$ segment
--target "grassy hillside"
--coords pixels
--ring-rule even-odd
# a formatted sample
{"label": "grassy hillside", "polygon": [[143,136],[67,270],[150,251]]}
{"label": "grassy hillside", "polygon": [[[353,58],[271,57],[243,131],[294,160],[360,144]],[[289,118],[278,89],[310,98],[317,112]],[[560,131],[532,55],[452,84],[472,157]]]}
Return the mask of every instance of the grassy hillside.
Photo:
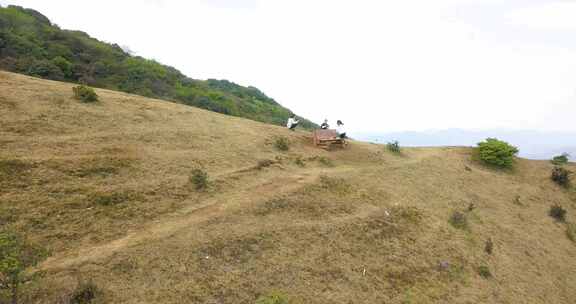
{"label": "grassy hillside", "polygon": [[[230,115],[243,117],[272,124],[283,125],[291,112],[254,87],[244,87],[225,80],[213,80],[203,81],[191,79],[172,67],[166,66],[157,62],[128,54],[117,45],[101,42],[80,31],[62,30],[39,12],[15,6],[4,8],[0,7],[0,69],[55,80],[85,83],[93,86],[174,101]],[[302,120],[302,127],[311,128],[316,126],[308,120]]]}
{"label": "grassy hillside", "polygon": [[[3,228],[23,232],[29,239],[49,249],[51,256],[34,270],[45,273],[38,281],[25,285],[22,303],[70,303],[81,283],[91,281],[96,288],[96,303],[255,303],[258,298],[276,292],[297,303],[573,303],[576,296],[576,244],[566,236],[566,225],[548,216],[550,206],[557,203],[567,210],[567,221],[576,221],[576,194],[574,189],[562,189],[550,181],[550,162],[519,159],[513,172],[496,171],[471,160],[471,150],[463,148],[405,148],[401,155],[391,154],[381,145],[353,142],[344,150],[329,152],[312,147],[310,134],[166,102],[100,89],[101,103],[83,104],[71,99],[71,84],[42,80],[21,75],[0,72],[0,222]],[[188,178],[197,167],[209,174],[209,189],[197,192]],[[454,211],[460,211],[468,219],[464,228],[456,228],[448,222]],[[289,151],[279,151],[273,143],[281,136],[290,141]],[[484,249],[489,238],[493,244],[492,255]]]}

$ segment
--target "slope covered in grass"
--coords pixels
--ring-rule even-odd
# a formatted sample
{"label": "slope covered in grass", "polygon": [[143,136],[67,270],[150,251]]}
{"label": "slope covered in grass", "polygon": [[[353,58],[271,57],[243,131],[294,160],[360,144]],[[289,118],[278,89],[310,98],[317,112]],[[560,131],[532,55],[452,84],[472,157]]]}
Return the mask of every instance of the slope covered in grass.
{"label": "slope covered in grass", "polygon": [[[91,37],[86,33],[61,29],[47,18],[37,11],[16,6],[9,6],[5,8],[0,7],[0,69],[55,80],[84,83],[88,85],[173,101],[206,109],[212,111],[278,125],[283,125],[291,112],[254,87],[244,87],[229,81],[212,79],[204,81],[189,78],[173,67],[163,65],[155,61],[132,55],[126,52],[116,44],[105,43]],[[311,128],[316,125],[302,118],[302,127]]]}
{"label": "slope covered in grass", "polygon": [[[567,222],[575,223],[576,199],[574,188],[564,189],[550,181],[551,163],[518,159],[512,171],[496,171],[471,160],[472,150],[461,148],[411,148],[394,155],[380,145],[353,142],[345,149],[330,152],[314,148],[309,134],[167,102],[99,89],[100,103],[84,104],[72,99],[72,84],[48,81],[10,73],[0,73],[0,223],[3,228],[18,231],[50,250],[51,256],[36,269],[45,275],[24,287],[23,303],[65,303],[77,294],[82,282],[91,282],[97,291],[94,303],[255,303],[258,298],[275,293],[291,303],[572,303],[576,296],[576,244],[567,237],[567,225],[548,216],[550,206],[558,204],[567,211]],[[190,180],[192,170],[199,168],[208,173],[208,189],[198,192]],[[288,151],[279,151],[273,143],[282,136],[290,142]],[[464,216],[457,220],[465,225],[451,225],[454,211]],[[487,240],[492,240],[491,254],[486,252]],[[566,167],[576,172],[573,163]]]}

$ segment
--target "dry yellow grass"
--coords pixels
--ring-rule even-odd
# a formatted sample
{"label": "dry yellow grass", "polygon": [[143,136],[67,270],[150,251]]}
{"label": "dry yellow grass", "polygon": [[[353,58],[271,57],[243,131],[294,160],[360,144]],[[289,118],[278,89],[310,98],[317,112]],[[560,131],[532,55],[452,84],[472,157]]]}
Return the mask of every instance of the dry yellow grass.
{"label": "dry yellow grass", "polygon": [[[568,221],[575,222],[576,192],[553,185],[549,176],[552,165],[543,161],[519,160],[512,172],[498,172],[471,161],[469,148],[406,148],[400,156],[388,153],[384,146],[353,142],[345,150],[329,152],[313,148],[309,132],[291,132],[281,128],[162,101],[99,89],[101,103],[83,104],[72,99],[72,85],[0,72],[0,224],[19,231],[50,249],[52,256],[38,268],[46,273],[40,281],[27,287],[26,303],[63,303],[81,281],[92,280],[101,291],[95,303],[254,303],[257,296],[275,291],[287,296],[291,303],[574,303],[576,296],[576,246],[566,235],[566,224],[556,222],[547,214],[550,205],[558,203],[568,210]],[[198,193],[188,179],[194,168],[202,168],[210,177],[209,189]],[[468,230],[456,229],[447,222],[453,210],[467,214]],[[288,152],[277,151],[272,142],[280,135],[292,142]],[[491,256],[483,250],[489,237],[495,245]],[[484,279],[477,271],[486,265],[493,277]]]}

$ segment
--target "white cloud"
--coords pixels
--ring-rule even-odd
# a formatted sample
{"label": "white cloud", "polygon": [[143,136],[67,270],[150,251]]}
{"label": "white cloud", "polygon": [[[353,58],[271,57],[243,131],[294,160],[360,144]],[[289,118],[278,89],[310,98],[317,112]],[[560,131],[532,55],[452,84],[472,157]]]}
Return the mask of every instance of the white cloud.
{"label": "white cloud", "polygon": [[545,3],[517,9],[511,12],[507,17],[508,22],[513,25],[527,27],[532,29],[549,30],[576,30],[576,2],[558,2]]}
{"label": "white cloud", "polygon": [[[174,66],[193,78],[224,78],[246,85],[253,85],[301,115],[319,121],[325,118],[344,120],[352,131],[418,130],[436,128],[527,128],[576,130],[567,113],[575,113],[576,61],[574,49],[558,48],[545,42],[520,43],[513,34],[505,43],[490,38],[496,34],[510,30],[506,22],[493,22],[496,15],[503,14],[498,1],[462,0],[353,1],[321,0],[312,1],[242,0],[239,5],[230,0],[218,0],[207,5],[208,0],[182,1],[169,0],[157,1],[76,1],[88,14],[80,14],[70,8],[69,1],[20,0],[10,2],[37,9],[62,27],[83,30],[100,39],[128,46],[140,55]],[[477,24],[456,13],[472,4],[478,20],[489,20],[484,24]],[[506,8],[518,12],[531,8],[541,0],[532,0],[527,4],[511,0]],[[573,38],[573,32],[559,37],[568,41]],[[539,23],[528,18],[524,23],[535,26]],[[530,38],[532,34],[528,30],[522,38]]]}

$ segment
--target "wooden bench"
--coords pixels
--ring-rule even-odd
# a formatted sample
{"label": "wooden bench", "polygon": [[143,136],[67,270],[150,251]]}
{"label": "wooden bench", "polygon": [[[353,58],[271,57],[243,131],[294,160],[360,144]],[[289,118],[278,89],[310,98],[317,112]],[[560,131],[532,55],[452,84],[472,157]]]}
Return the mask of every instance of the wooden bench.
{"label": "wooden bench", "polygon": [[318,129],[313,131],[313,136],[314,144],[325,149],[329,149],[334,146],[345,147],[346,143],[344,139],[339,138],[336,130],[326,129]]}

